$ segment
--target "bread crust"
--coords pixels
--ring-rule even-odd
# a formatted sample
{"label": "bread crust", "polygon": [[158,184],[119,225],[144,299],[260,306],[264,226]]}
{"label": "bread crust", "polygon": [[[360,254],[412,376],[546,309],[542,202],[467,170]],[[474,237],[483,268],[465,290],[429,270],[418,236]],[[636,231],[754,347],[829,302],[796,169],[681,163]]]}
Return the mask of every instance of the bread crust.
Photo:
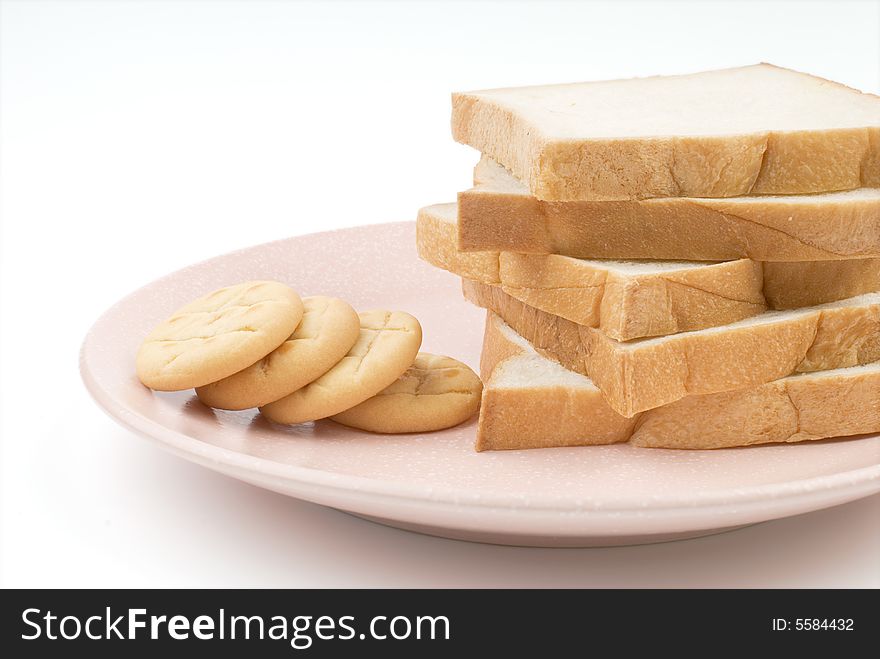
{"label": "bread crust", "polygon": [[710,449],[780,442],[796,442],[876,432],[880,430],[880,364],[791,376],[755,386],[727,392],[690,396],[628,418],[614,411],[598,389],[586,378],[576,384],[553,383],[512,383],[509,373],[527,374],[537,361],[553,366],[492,312],[488,312],[484,337],[484,387],[476,443],[477,451],[597,445],[626,442],[643,447],[689,449]]}
{"label": "bread crust", "polygon": [[745,258],[763,261],[820,261],[880,257],[880,189],[855,193],[727,199],[668,198],[639,201],[596,202],[592,201],[555,202],[539,200],[499,165],[485,158],[475,168],[473,188],[458,194],[458,238],[461,251],[509,251],[525,253],[558,254],[580,258],[615,259],[727,260]]}
{"label": "bread crust", "polygon": [[511,252],[464,252],[456,247],[455,204],[446,204],[420,209],[417,222],[417,246],[420,257],[432,264],[469,279],[492,285],[500,285],[504,292],[529,305],[578,324],[597,328],[613,339],[624,341],[645,337],[666,335],[724,325],[759,314],[768,309],[790,309],[827,303],[880,289],[880,259],[783,263],[763,263],[747,259],[718,263],[682,264],[680,268],[657,268],[643,273],[617,270],[600,262],[549,254],[522,254]]}
{"label": "bread crust", "polygon": [[541,353],[569,369],[588,376],[603,393],[613,409],[626,417],[696,394],[708,394],[753,386],[797,373],[848,367],[880,360],[880,300],[856,298],[851,305],[824,306],[774,314],[759,322],[746,321],[723,327],[631,342],[616,341],[597,329],[577,324],[529,306],[512,297],[499,288],[463,279],[463,291],[468,300],[497,314]]}

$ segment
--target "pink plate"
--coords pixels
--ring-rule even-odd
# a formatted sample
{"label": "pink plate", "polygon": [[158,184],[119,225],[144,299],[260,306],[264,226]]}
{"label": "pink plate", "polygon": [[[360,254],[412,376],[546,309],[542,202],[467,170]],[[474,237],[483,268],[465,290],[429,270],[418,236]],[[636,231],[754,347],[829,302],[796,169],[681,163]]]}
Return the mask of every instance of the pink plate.
{"label": "pink plate", "polygon": [[880,491],[880,434],[855,439],[710,451],[672,451],[619,446],[474,453],[475,420],[447,431],[424,435],[382,436],[358,432],[327,421],[284,429],[269,424],[255,412],[216,412],[201,405],[192,392],[161,394],[146,389],[135,378],[133,360],[137,345],[149,329],[180,305],[212,289],[249,279],[275,279],[286,282],[304,295],[322,294],[343,297],[359,309],[384,308],[405,310],[420,318],[424,332],[423,349],[478,365],[484,313],[463,300],[457,277],[422,263],[416,255],[414,223],[396,223],[302,236],[241,250],[176,272],[129,295],[106,312],[88,333],[81,350],[81,373],[96,402],[121,424],[188,460],[256,485],[399,527],[459,539],[537,546],[591,546],[652,542],[700,535],[841,504]]}

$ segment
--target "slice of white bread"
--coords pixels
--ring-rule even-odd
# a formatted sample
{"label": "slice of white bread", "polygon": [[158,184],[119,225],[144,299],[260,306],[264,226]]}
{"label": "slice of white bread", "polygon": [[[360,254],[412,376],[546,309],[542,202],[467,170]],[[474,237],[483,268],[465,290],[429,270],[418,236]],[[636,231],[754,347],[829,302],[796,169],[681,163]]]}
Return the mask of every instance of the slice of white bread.
{"label": "slice of white bread", "polygon": [[715,393],[753,386],[797,373],[827,370],[864,364],[880,360],[880,292],[822,305],[795,310],[767,312],[729,325],[659,337],[622,342],[614,340],[600,330],[577,324],[527,305],[505,293],[501,288],[463,279],[463,291],[467,299],[496,313],[543,354],[557,361],[565,367],[590,377],[615,411],[627,417],[696,394]]}
{"label": "slice of white bread", "polygon": [[880,98],[814,76],[765,64],[685,75],[486,90],[452,94],[452,132],[455,139],[485,153],[513,172],[539,199],[559,201],[637,199],[655,197],[728,197],[752,194],[799,194],[880,186]]}
{"label": "slice of white bread", "polygon": [[779,442],[793,442],[880,432],[880,363],[791,376],[753,387],[722,393],[691,396],[627,419],[613,410],[590,379],[538,354],[533,347],[492,312],[487,315],[481,371],[484,384],[476,444],[477,451],[611,444],[628,441],[636,446],[687,449],[709,449]]}
{"label": "slice of white bread", "polygon": [[805,261],[880,257],[880,188],[860,188],[851,191],[805,195],[740,197],[727,199],[667,198],[638,201],[600,202],[543,202],[531,195],[528,189],[501,166],[484,156],[474,169],[474,188],[458,194],[459,248],[465,251],[489,250],[534,253],[552,253],[583,258],[722,260],[749,258],[764,261]]}
{"label": "slice of white bread", "polygon": [[534,307],[582,325],[599,328],[610,337],[622,341],[643,337],[670,334],[728,324],[761,313],[768,307],[778,309],[812,306],[880,289],[880,259],[782,263],[762,263],[746,259],[717,263],[656,261],[630,262],[577,259],[558,255],[524,254],[509,252],[462,252],[457,248],[455,203],[421,208],[417,221],[417,249],[422,259],[465,278],[502,287],[506,293]]}

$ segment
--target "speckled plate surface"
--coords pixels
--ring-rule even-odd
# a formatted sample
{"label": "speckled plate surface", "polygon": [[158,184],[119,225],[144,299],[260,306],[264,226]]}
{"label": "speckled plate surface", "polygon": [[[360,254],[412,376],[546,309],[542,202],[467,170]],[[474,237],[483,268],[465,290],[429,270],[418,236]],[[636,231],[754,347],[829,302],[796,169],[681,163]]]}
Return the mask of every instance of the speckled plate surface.
{"label": "speckled plate surface", "polygon": [[880,436],[809,443],[711,451],[672,451],[619,446],[480,453],[473,452],[475,421],[447,431],[424,435],[384,436],[361,433],[327,421],[286,429],[271,425],[254,412],[220,412],[203,407],[191,392],[160,394],[145,389],[134,376],[134,354],[141,339],[152,326],[182,304],[214,288],[249,279],[267,278],[287,282],[303,295],[323,294],[344,297],[360,310],[379,307],[409,311],[421,320],[424,331],[423,350],[452,356],[477,367],[485,313],[463,301],[457,277],[424,264],[416,256],[414,223],[395,223],[304,236],[245,249],[178,271],[137,291],[117,303],[98,320],[85,339],[81,353],[81,375],[98,404],[118,422],[180,456],[219,472],[284,494],[333,507],[394,526],[460,539],[539,546],[585,546],[641,543],[696,536],[845,503],[880,491]]}

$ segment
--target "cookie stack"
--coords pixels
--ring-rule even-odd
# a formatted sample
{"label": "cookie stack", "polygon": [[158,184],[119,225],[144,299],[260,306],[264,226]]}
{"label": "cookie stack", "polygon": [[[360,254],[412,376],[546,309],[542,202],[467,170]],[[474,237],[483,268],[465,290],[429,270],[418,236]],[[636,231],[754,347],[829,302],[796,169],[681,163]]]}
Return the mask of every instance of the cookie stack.
{"label": "cookie stack", "polygon": [[473,416],[479,405],[481,381],[467,366],[451,358],[419,353],[422,337],[421,324],[407,312],[376,310],[358,313],[340,298],[317,296],[301,298],[293,289],[277,281],[251,281],[216,290],[177,310],[146,337],[137,354],[136,367],[140,382],[155,390],[177,391],[195,388],[200,401],[212,407],[230,410],[259,408],[263,415],[275,423],[294,424],[328,418],[348,426],[380,433],[426,432],[456,425]]}
{"label": "cookie stack", "polygon": [[764,64],[692,75],[454,93],[452,124],[454,138],[481,151],[472,189],[459,194],[458,203],[424,207],[418,217],[418,250],[423,259],[462,277],[465,297],[488,310],[481,369],[485,384],[477,444],[480,450],[604,444],[627,441],[643,447],[711,448],[856,435],[880,429],[880,99],[812,76]]}

